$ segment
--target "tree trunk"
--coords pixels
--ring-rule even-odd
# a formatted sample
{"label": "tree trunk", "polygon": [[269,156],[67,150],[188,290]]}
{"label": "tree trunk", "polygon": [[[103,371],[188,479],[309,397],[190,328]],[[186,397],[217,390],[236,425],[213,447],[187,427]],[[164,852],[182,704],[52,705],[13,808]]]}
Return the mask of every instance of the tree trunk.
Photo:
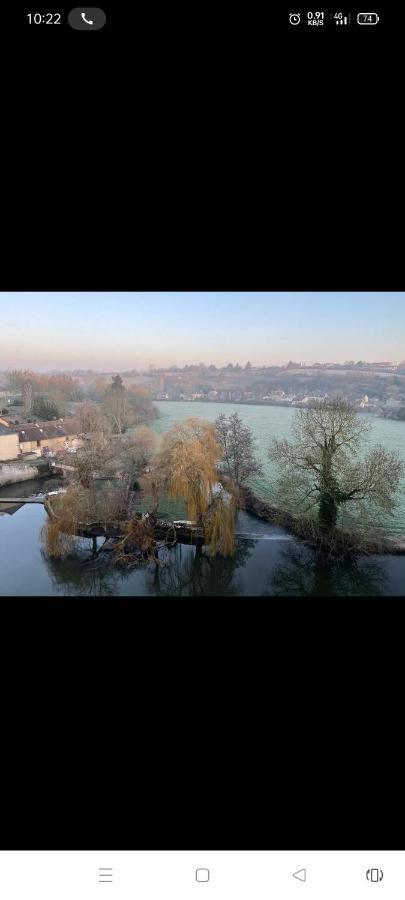
{"label": "tree trunk", "polygon": [[333,496],[328,493],[321,493],[318,515],[318,519],[321,529],[329,531],[333,529],[336,525],[338,509],[338,506]]}
{"label": "tree trunk", "polygon": [[332,455],[329,449],[325,447],[322,464],[321,488],[318,518],[319,524],[322,530],[331,530],[336,526],[338,507],[336,500],[336,491],[337,485],[332,470]]}

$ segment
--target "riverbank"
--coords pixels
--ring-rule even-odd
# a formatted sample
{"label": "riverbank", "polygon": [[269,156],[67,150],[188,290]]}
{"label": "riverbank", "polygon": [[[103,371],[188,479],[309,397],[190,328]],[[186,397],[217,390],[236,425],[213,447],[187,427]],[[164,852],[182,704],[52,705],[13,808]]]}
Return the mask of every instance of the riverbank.
{"label": "riverbank", "polygon": [[20,483],[28,480],[32,480],[38,477],[38,471],[34,466],[22,468],[9,466],[0,468],[0,488],[7,485]]}
{"label": "riverbank", "polygon": [[252,515],[271,524],[277,524],[284,528],[297,539],[327,554],[338,556],[350,554],[363,555],[405,555],[405,535],[399,535],[395,537],[375,537],[358,539],[354,533],[336,530],[331,540],[326,540],[321,534],[315,521],[307,519],[300,519],[288,513],[273,506],[269,503],[260,499],[249,488],[243,488],[240,495],[240,503],[242,508]]}
{"label": "riverbank", "polygon": [[48,478],[52,474],[52,470],[49,461],[45,459],[33,456],[24,460],[19,459],[10,461],[5,461],[0,464],[0,488],[6,486],[40,478]]}

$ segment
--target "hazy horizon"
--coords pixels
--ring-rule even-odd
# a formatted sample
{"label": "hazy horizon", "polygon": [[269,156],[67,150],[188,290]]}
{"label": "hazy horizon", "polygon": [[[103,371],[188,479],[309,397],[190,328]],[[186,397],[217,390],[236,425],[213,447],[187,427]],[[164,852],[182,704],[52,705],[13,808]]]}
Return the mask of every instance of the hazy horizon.
{"label": "hazy horizon", "polygon": [[97,292],[1,292],[0,297],[0,369],[29,368],[38,371],[88,369],[103,371],[147,370],[149,365],[164,367],[198,364],[225,366],[229,363],[244,365],[248,359],[254,366],[285,365],[290,359],[308,364],[327,362],[342,363],[350,359],[372,362],[389,360],[395,363],[405,358],[405,292],[370,293],[360,292],[177,293]]}

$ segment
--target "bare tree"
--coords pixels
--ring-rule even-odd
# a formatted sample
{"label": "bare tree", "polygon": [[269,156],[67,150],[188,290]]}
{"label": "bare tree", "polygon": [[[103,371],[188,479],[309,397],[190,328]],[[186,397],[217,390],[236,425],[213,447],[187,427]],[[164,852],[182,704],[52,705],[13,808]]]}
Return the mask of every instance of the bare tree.
{"label": "bare tree", "polygon": [[23,386],[23,391],[22,389],[23,396],[24,410],[27,415],[31,411],[32,407],[33,400],[32,399],[33,395],[32,384],[30,381],[26,381]]}
{"label": "bare tree", "polygon": [[24,384],[28,379],[31,380],[35,377],[33,373],[29,370],[14,369],[16,370],[8,370],[7,375],[7,381],[8,385],[11,390],[22,390]]}
{"label": "bare tree", "polygon": [[122,434],[125,428],[131,422],[131,408],[128,399],[127,392],[123,384],[121,377],[118,375],[113,377],[111,386],[106,391],[103,404],[105,414],[112,424],[114,432],[118,434]]}
{"label": "bare tree", "polygon": [[103,473],[107,462],[111,454],[107,448],[105,440],[101,434],[96,434],[87,440],[85,446],[79,449],[73,461],[79,482],[83,487],[88,488],[91,486],[95,475]]}
{"label": "bare tree", "polygon": [[97,404],[88,402],[82,404],[79,412],[80,426],[81,432],[86,433],[101,433],[108,432],[110,426],[108,421]]}
{"label": "bare tree", "polygon": [[400,480],[405,468],[396,453],[386,451],[381,447],[376,447],[359,458],[362,441],[371,427],[360,419],[348,402],[339,398],[317,402],[309,409],[296,411],[292,427],[294,441],[274,439],[269,456],[279,467],[281,472],[278,487],[282,505],[288,508],[305,512],[317,507],[319,527],[325,531],[332,531],[336,526],[339,508],[350,505],[363,513],[373,508],[392,514],[395,503],[395,495],[400,486]]}
{"label": "bare tree", "polygon": [[157,439],[156,434],[150,430],[147,426],[140,426],[131,433],[129,437],[123,436],[119,453],[120,470],[126,479],[130,482],[142,473],[150,466],[156,449]]}
{"label": "bare tree", "polygon": [[215,421],[216,437],[222,449],[222,460],[227,475],[238,487],[242,486],[249,477],[262,474],[262,467],[255,456],[253,433],[251,429],[244,425],[238,414],[234,413],[227,418],[223,413]]}

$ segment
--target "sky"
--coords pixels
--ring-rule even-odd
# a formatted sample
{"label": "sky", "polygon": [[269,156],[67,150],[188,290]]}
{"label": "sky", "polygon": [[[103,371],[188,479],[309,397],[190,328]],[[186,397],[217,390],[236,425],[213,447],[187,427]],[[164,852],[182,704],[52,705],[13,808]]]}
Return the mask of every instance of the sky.
{"label": "sky", "polygon": [[254,365],[280,365],[292,360],[305,363],[353,360],[397,362],[405,358],[405,292],[369,293],[305,292],[259,293],[249,292],[117,293],[45,292],[19,293],[0,293],[0,368],[63,369],[87,368],[105,370],[145,369],[152,364],[157,367],[200,363],[220,365],[239,362],[242,366],[249,360]]}

